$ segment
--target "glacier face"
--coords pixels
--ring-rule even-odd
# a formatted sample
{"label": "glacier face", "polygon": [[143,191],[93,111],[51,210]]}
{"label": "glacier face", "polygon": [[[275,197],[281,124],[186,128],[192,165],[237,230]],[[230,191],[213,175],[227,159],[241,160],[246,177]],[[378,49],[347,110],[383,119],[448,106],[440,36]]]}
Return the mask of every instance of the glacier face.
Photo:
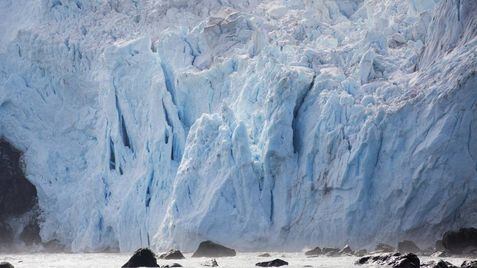
{"label": "glacier face", "polygon": [[340,246],[345,243],[355,246],[370,246],[376,242],[395,242],[406,237],[428,245],[448,229],[477,223],[477,3],[472,0],[351,0],[347,1],[313,0],[224,1],[46,0],[22,1],[0,0],[0,48],[0,134],[24,152],[26,177],[37,187],[41,217],[41,237],[44,242],[56,240],[75,251],[132,250],[144,245],[162,249],[173,247],[191,251],[201,240],[210,239],[242,250],[265,249],[297,249],[315,245]]}

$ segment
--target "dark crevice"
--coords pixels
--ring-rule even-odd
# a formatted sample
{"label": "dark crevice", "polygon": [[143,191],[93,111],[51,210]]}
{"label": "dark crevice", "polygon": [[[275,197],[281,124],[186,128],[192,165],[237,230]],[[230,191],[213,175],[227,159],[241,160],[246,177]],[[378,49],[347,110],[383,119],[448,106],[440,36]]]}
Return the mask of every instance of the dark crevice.
{"label": "dark crevice", "polygon": [[128,134],[125,120],[120,108],[119,101],[117,95],[115,95],[115,99],[116,109],[117,110],[120,127],[120,135],[124,146],[127,147],[133,151],[133,148],[132,148],[130,139]]}
{"label": "dark crevice", "polygon": [[127,130],[124,118],[121,114],[121,118],[120,122],[121,124],[121,128],[120,132],[124,146],[130,148],[132,151],[132,148],[129,136]]}
{"label": "dark crevice", "polygon": [[175,160],[175,145],[174,134],[172,137],[171,149],[171,153],[170,158],[171,160]]}
{"label": "dark crevice", "polygon": [[272,224],[273,220],[274,212],[274,198],[273,189],[271,189],[270,192],[271,203],[270,204],[270,216],[269,220]]}
{"label": "dark crevice", "polygon": [[109,166],[110,170],[115,170],[116,168],[115,152],[114,149],[114,143],[110,137],[110,155]]}
{"label": "dark crevice", "polygon": [[306,98],[314,86],[315,82],[316,74],[315,74],[309,86],[306,90],[303,95],[298,97],[296,101],[296,104],[294,108],[293,115],[292,125],[293,141],[293,145],[294,153],[296,153],[300,152],[301,147],[300,142],[300,140],[298,136],[298,132],[296,124],[297,124],[298,119],[300,110],[303,105]]}
{"label": "dark crevice", "polygon": [[150,176],[149,179],[146,191],[145,205],[147,209],[150,205],[151,199],[151,189],[153,184],[154,178],[154,171],[153,171]]}
{"label": "dark crevice", "polygon": [[176,106],[175,92],[174,79],[173,75],[171,71],[165,63],[161,63],[161,69],[162,69],[165,81],[166,90],[170,93],[172,100],[172,101]]}
{"label": "dark crevice", "polygon": [[165,139],[165,143],[168,144],[170,139],[171,141],[171,152],[170,159],[172,160],[179,159],[178,152],[176,152],[176,148],[175,143],[176,141],[174,137],[175,135],[174,131],[174,127],[172,121],[171,121],[169,113],[164,103],[164,100],[162,100],[162,104],[165,116],[166,123],[171,129],[172,134],[170,138],[169,132],[166,128]]}

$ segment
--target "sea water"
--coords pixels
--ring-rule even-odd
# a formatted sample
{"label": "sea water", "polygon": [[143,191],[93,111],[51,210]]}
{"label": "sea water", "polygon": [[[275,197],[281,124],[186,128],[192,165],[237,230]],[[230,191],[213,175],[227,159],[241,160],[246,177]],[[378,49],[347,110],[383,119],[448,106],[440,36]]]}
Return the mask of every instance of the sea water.
{"label": "sea water", "polygon": [[[35,254],[0,254],[0,262],[5,261],[9,262],[17,268],[33,268],[37,267],[48,268],[64,268],[68,267],[89,268],[117,268],[122,266],[132,255],[132,253],[84,253],[70,254],[66,253],[56,254],[51,254],[37,253]],[[257,262],[267,261],[277,258],[283,259],[289,263],[289,267],[343,268],[360,267],[379,267],[376,265],[356,265],[354,264],[358,257],[346,256],[348,257],[308,257],[301,253],[270,253],[272,257],[258,257],[262,252],[257,253],[239,253],[234,257],[216,258],[219,267],[239,268],[254,267]],[[191,254],[184,254],[187,259],[179,260],[162,260],[158,259],[158,264],[162,266],[167,264],[178,263],[185,267],[203,267],[211,258],[191,258]],[[458,266],[465,260],[461,258],[443,258],[446,260]],[[438,258],[420,257],[422,263],[432,260],[438,260]]]}

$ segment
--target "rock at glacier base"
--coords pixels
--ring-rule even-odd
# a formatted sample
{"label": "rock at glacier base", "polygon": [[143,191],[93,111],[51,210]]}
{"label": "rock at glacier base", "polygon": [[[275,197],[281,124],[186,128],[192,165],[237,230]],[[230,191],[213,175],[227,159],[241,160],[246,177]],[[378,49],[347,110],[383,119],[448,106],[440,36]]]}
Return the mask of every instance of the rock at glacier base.
{"label": "rock at glacier base", "polygon": [[145,248],[141,248],[136,251],[133,255],[122,267],[160,267],[157,263],[155,254],[149,249]]}

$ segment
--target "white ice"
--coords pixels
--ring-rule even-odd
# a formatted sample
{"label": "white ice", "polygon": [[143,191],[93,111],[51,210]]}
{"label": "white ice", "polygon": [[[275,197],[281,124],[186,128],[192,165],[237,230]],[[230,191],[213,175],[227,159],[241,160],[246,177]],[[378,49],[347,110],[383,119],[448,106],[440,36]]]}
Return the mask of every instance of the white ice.
{"label": "white ice", "polygon": [[306,246],[373,247],[376,242],[396,243],[400,239],[413,239],[422,247],[430,246],[447,230],[477,223],[477,37],[477,2],[473,0],[359,0],[341,1],[319,0],[196,0],[192,1],[78,0],[0,0],[0,134],[23,151],[27,177],[38,189],[41,217],[41,237],[44,242],[56,240],[75,252],[114,249],[130,251],[140,247],[194,249],[200,241],[210,239],[241,250],[300,250]]}

